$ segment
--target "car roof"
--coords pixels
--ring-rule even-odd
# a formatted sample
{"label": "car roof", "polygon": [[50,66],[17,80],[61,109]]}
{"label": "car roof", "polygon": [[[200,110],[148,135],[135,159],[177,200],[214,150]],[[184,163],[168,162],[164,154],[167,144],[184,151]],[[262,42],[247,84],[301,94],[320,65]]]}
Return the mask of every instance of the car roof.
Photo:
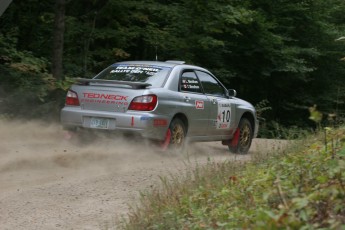
{"label": "car roof", "polygon": [[160,61],[127,61],[117,62],[113,64],[134,64],[149,65],[153,65],[169,67],[173,67],[177,65],[182,65],[186,62],[180,61],[170,60],[172,61],[164,61],[166,62]]}
{"label": "car roof", "polygon": [[113,63],[116,64],[126,64],[133,65],[137,64],[142,65],[150,65],[154,66],[155,65],[159,66],[168,67],[172,68],[179,65],[179,66],[183,66],[186,68],[193,68],[205,71],[207,71],[208,70],[199,66],[191,65],[187,64],[186,65],[184,61],[174,60],[169,60],[164,62],[162,61],[124,61]]}

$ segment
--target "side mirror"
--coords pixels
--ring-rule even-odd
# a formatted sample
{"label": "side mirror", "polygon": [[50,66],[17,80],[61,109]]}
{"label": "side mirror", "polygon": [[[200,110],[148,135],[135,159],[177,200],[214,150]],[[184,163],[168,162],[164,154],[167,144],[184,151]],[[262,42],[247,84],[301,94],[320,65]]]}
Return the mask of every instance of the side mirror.
{"label": "side mirror", "polygon": [[228,96],[231,97],[236,97],[237,93],[235,89],[228,89]]}

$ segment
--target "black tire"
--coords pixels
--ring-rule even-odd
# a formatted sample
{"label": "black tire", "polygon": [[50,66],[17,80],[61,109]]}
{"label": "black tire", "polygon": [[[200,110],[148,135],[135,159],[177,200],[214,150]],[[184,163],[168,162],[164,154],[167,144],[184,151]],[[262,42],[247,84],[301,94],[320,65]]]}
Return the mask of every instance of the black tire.
{"label": "black tire", "polygon": [[176,119],[173,119],[169,126],[170,134],[171,134],[170,139],[169,148],[175,150],[181,150],[185,146],[186,136],[186,129],[185,124],[178,118],[174,118]]}
{"label": "black tire", "polygon": [[237,154],[247,154],[250,148],[252,142],[253,136],[253,129],[252,125],[248,119],[246,118],[242,118],[240,121],[238,128],[239,130],[239,137],[237,143],[235,143],[235,145],[230,144],[228,145],[230,152]]}

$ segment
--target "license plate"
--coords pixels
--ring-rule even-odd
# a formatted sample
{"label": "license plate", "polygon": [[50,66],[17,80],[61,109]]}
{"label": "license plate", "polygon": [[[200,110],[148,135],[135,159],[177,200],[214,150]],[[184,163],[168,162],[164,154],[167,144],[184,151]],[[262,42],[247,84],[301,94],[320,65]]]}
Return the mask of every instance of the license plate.
{"label": "license plate", "polygon": [[109,119],[97,118],[91,118],[90,123],[90,128],[104,129],[108,129],[109,121]]}

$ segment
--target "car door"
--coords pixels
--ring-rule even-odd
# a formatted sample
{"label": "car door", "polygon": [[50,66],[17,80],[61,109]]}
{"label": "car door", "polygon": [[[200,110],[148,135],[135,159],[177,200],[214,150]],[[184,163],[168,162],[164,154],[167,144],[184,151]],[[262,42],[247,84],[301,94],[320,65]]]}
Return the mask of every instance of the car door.
{"label": "car door", "polygon": [[200,71],[195,71],[198,77],[203,88],[203,90],[207,97],[210,104],[210,110],[208,126],[208,134],[213,136],[216,135],[229,135],[231,129],[234,123],[235,105],[232,100],[228,98],[227,92],[223,85],[219,83],[219,81],[210,74],[206,72]]}
{"label": "car door", "polygon": [[198,78],[195,73],[191,68],[186,70],[182,70],[180,78],[179,89],[184,101],[184,105],[183,109],[184,113],[188,116],[188,134],[191,136],[206,136],[209,124],[209,112],[211,108],[211,104],[209,99],[203,92]]}

